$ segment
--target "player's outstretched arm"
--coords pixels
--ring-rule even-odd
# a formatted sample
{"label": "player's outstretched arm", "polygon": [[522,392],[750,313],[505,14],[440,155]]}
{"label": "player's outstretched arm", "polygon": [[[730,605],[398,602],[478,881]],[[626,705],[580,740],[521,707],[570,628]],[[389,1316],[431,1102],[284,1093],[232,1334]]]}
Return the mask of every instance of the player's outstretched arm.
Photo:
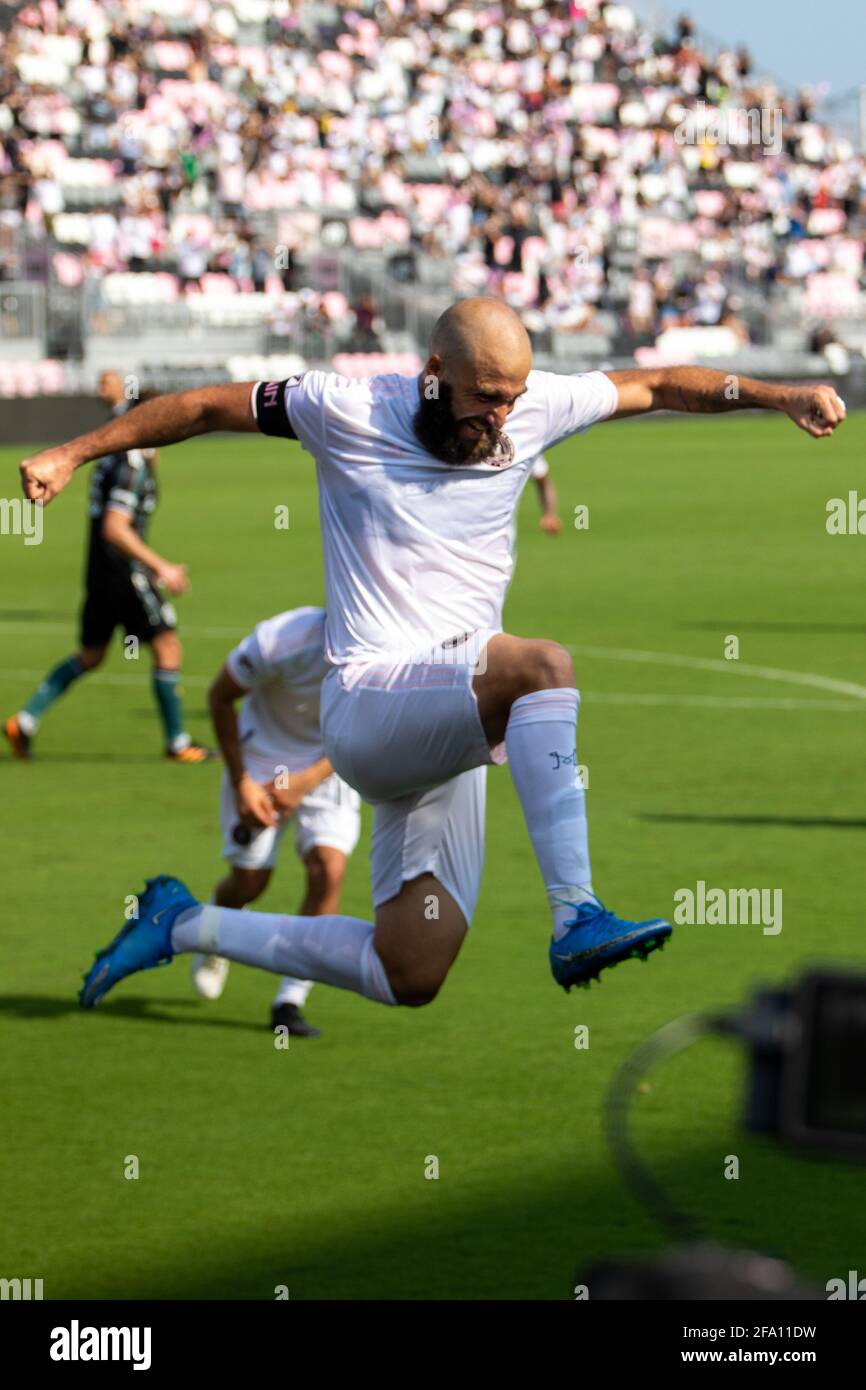
{"label": "player's outstretched arm", "polygon": [[614,371],[606,373],[617,388],[619,405],[612,419],[660,410],[694,413],[718,413],[755,408],[779,411],[786,414],[797,426],[816,438],[830,435],[845,418],[845,405],[831,385],[777,385],[701,367],[671,367]]}
{"label": "player's outstretched arm", "polygon": [[94,459],[136,448],[153,448],[178,442],[213,431],[252,432],[258,428],[251,407],[252,382],[209,387],[156,397],[113,419],[100,428],[60,446],[46,450],[21,462],[20,468],[25,496],[36,503],[47,503],[65,487],[76,468]]}

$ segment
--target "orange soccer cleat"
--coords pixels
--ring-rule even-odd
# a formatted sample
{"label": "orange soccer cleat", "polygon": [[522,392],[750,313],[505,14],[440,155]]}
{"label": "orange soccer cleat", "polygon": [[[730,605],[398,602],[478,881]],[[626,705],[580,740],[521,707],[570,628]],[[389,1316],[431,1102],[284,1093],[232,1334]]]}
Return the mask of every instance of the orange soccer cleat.
{"label": "orange soccer cleat", "polygon": [[175,751],[167,748],[165,756],[168,760],[181,763],[198,764],[215,759],[218,755],[213,749],[191,742],[185,746]]}
{"label": "orange soccer cleat", "polygon": [[32,737],[21,728],[17,715],[11,715],[3,725],[3,732],[10,745],[14,757],[23,760],[29,760],[31,756]]}

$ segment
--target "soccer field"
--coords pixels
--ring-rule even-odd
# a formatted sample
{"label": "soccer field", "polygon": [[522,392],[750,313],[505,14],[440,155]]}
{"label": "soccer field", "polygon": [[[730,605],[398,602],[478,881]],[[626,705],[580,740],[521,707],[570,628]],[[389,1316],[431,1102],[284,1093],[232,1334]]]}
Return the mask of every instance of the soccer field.
{"label": "soccer field", "polygon": [[[125,661],[117,642],[110,662],[47,715],[32,765],[3,760],[2,1091],[0,1275],[43,1279],[45,1298],[272,1298],[280,1285],[294,1298],[568,1299],[584,1262],[667,1243],[623,1185],[600,1133],[603,1098],[613,1070],[652,1029],[684,1013],[738,1003],[756,982],[780,982],[814,959],[863,962],[864,764],[866,708],[862,537],[827,534],[826,503],[861,484],[866,417],[854,415],[832,440],[813,441],[777,417],[609,425],[550,453],[565,529],[554,539],[538,531],[536,499],[526,490],[520,516],[517,571],[504,616],[509,631],[558,639],[573,651],[582,695],[578,760],[586,766],[595,890],[625,917],[671,915],[677,889],[696,885],[783,890],[783,930],[770,936],[758,925],[680,925],[665,953],[606,972],[601,985],[566,996],[550,979],[546,900],[507,770],[490,770],[487,863],[476,922],[439,1000],[424,1010],[390,1009],[320,986],[308,1009],[324,1036],[279,1051],[267,1026],[273,979],[234,965],[223,999],[208,1005],[192,992],[186,959],[127,981],[87,1015],[75,1003],[82,970],[123,921],[124,898],[154,872],[174,872],[205,897],[219,874],[218,767],[166,765],[151,702],[148,659]],[[162,499],[151,537],[160,553],[189,564],[193,591],[179,603],[191,733],[206,737],[205,689],[229,648],[264,615],[323,599],[313,464],[299,447],[245,436],[184,444],[161,454]],[[818,1285],[862,1265],[866,1226],[860,1168],[790,1154],[739,1129],[744,1058],[730,1043],[706,1041],[651,1075],[634,1108],[639,1148],[674,1197],[718,1240],[780,1251]],[[74,647],[85,529],[86,469],[46,512],[43,544],[0,536],[2,716],[18,708],[47,668]],[[362,841],[349,869],[343,910],[369,917],[367,810]],[[290,844],[262,907],[294,911],[301,886]],[[16,495],[18,450],[3,450],[5,496]],[[589,507],[588,530],[570,524],[577,505]],[[739,1180],[725,1179],[726,1156],[740,1157]],[[589,1048],[574,1047],[577,1024],[589,1026]],[[275,529],[274,509],[285,505],[291,525]],[[739,660],[724,657],[730,636],[739,638]],[[134,1154],[140,1177],[123,1175]]]}

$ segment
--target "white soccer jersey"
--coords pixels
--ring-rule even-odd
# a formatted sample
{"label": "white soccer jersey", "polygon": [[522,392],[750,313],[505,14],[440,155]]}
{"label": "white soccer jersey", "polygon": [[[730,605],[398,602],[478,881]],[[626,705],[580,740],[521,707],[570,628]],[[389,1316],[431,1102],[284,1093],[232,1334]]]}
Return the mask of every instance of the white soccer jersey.
{"label": "white soccer jersey", "polygon": [[498,629],[514,559],[514,512],[534,461],[542,450],[611,416],[618,406],[617,390],[602,371],[573,376],[531,371],[526,390],[507,419],[503,449],[489,461],[462,465],[443,463],[424,450],[411,425],[419,403],[418,378],[390,374],[354,381],[333,373],[315,370],[253,391],[253,410],[260,400],[259,420],[269,433],[280,433],[262,418],[273,415],[281,389],[286,416],[294,433],[316,460],[327,595],[326,655],[333,664],[403,657],[476,629]]}
{"label": "white soccer jersey", "polygon": [[239,713],[239,731],[244,759],[269,768],[283,767],[298,772],[324,757],[319,720],[320,685],[328,669],[324,648],[325,612],[322,608],[304,607],[279,614],[262,622],[228,656],[226,666],[237,684],[249,690]]}

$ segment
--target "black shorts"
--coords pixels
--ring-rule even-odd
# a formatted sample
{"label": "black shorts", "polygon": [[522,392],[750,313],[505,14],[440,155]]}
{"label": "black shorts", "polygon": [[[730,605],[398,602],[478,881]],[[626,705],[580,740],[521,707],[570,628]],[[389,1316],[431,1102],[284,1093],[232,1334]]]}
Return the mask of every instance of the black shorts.
{"label": "black shorts", "polygon": [[98,582],[90,580],[81,615],[80,636],[81,645],[85,647],[98,647],[108,645],[116,627],[122,626],[128,635],[137,637],[141,642],[148,643],[161,632],[175,630],[177,623],[173,605],[165,600],[147,576],[139,571],[131,571],[127,576],[107,578]]}

